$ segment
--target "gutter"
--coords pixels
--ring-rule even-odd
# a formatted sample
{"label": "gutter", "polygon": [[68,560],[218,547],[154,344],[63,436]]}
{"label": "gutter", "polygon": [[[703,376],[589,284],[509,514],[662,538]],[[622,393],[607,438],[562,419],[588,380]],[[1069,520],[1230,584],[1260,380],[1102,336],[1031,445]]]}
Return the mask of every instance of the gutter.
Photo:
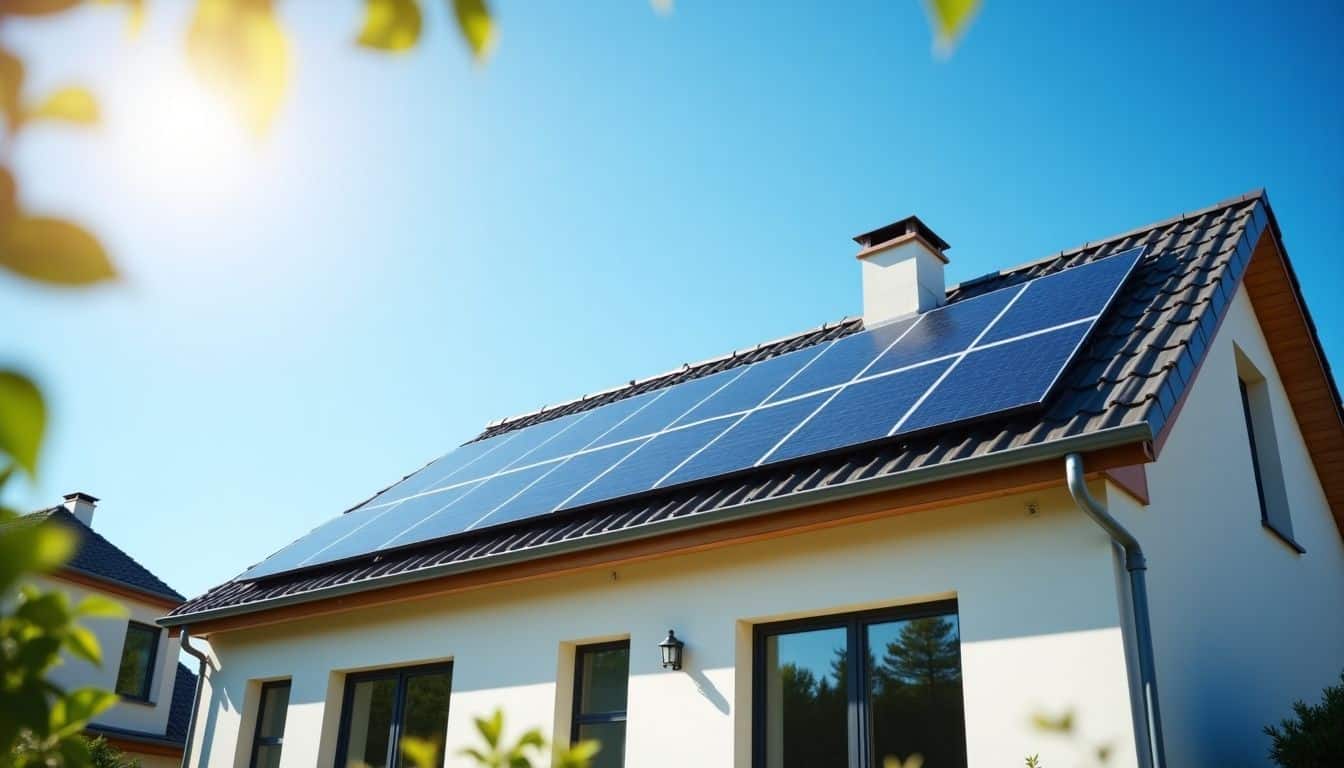
{"label": "gutter", "polygon": [[179,648],[198,660],[199,664],[197,678],[197,684],[187,728],[181,763],[182,768],[189,768],[193,743],[195,735],[195,729],[205,683],[205,673],[208,666],[208,657],[206,653],[190,644],[189,626],[182,625]]}
{"label": "gutter", "polygon": [[156,623],[165,627],[181,626],[337,597],[345,595],[569,553],[803,507],[1053,459],[1069,452],[1087,452],[1151,441],[1154,435],[1147,420],[1027,446],[948,462],[877,478],[863,478],[808,491],[762,500],[749,500],[710,512],[654,522],[597,535],[587,536],[475,559],[449,563],[240,604],[162,617]]}
{"label": "gutter", "polygon": [[1146,559],[1138,539],[1107,511],[1106,506],[1094,498],[1087,489],[1082,455],[1074,452],[1065,457],[1068,488],[1079,508],[1103,529],[1123,552],[1126,569],[1130,578],[1130,595],[1135,632],[1130,642],[1138,658],[1140,688],[1147,740],[1146,750],[1139,749],[1146,768],[1166,768],[1166,763],[1150,624],[1146,583]]}

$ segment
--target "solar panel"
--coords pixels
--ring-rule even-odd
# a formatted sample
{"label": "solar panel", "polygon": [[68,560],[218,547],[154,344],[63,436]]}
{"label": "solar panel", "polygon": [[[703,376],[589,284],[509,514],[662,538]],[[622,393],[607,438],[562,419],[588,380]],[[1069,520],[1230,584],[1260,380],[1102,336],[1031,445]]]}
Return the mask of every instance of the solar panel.
{"label": "solar panel", "polygon": [[1142,248],[1135,249],[865,330],[831,342],[730,369],[469,443],[438,459],[349,512],[317,528],[244,574],[252,579],[686,483],[1041,405],[1141,258]]}

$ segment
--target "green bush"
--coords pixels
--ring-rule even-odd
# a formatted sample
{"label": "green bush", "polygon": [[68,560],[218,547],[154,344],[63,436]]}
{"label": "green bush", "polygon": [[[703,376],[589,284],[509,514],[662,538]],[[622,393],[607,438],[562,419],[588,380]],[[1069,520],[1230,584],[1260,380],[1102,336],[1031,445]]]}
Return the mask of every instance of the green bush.
{"label": "green bush", "polygon": [[1341,684],[1324,688],[1322,702],[1314,706],[1299,700],[1293,704],[1294,718],[1285,719],[1277,726],[1266,726],[1264,732],[1273,739],[1269,756],[1274,763],[1285,768],[1333,768],[1344,765],[1344,673],[1340,673]]}

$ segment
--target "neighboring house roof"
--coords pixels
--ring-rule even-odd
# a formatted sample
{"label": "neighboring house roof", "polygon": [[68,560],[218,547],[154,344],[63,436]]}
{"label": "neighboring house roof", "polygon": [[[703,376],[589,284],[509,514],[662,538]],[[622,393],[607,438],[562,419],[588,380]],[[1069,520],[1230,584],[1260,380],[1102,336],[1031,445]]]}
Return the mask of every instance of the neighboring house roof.
{"label": "neighboring house roof", "polygon": [[134,749],[139,746],[164,747],[180,751],[186,742],[196,690],[197,676],[185,665],[178,662],[166,730],[163,734],[91,724],[84,730],[92,736],[104,736],[119,743],[122,748]]}
{"label": "neighboring house roof", "polygon": [[[1027,414],[1001,417],[892,441],[602,503],[295,572],[226,583],[176,608],[163,623],[181,624],[440,576],[726,520],[736,515],[814,504],[844,495],[854,495],[1061,455],[1070,451],[1158,440],[1174,417],[1228,307],[1263,231],[1274,226],[1265,194],[1256,192],[1015,268],[967,281],[947,290],[949,304],[1140,246],[1148,246],[1143,260],[1043,408]],[[849,320],[777,342],[490,426],[480,439],[762,359],[861,330],[861,321]],[[1335,413],[1339,414],[1339,396],[1325,367]]]}
{"label": "neighboring house roof", "polygon": [[13,523],[36,522],[48,519],[67,526],[79,538],[76,553],[63,569],[92,577],[97,580],[128,588],[133,591],[179,603],[186,598],[165,583],[125,552],[63,508],[58,506],[23,516]]}

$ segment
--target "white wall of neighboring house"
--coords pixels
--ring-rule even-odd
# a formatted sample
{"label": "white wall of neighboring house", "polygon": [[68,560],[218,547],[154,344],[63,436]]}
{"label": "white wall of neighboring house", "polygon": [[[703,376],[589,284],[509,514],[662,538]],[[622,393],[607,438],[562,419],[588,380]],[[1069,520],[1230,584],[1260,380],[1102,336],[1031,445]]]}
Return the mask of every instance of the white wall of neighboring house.
{"label": "white wall of neighboring house", "polygon": [[[1268,739],[1260,729],[1289,715],[1293,700],[1319,701],[1323,687],[1338,682],[1344,661],[1344,542],[1334,521],[1245,289],[1237,294],[1158,461],[1147,468],[1152,505],[1145,509],[1121,494],[1111,508],[1139,537],[1148,555],[1151,614],[1169,763],[1174,766],[1267,764]],[[1307,551],[1301,556],[1262,525],[1238,382],[1234,343],[1266,379],[1295,538]]]}
{"label": "white wall of neighboring house", "polygon": [[[52,670],[51,679],[67,689],[94,685],[106,690],[114,690],[129,619],[152,626],[167,611],[160,605],[153,605],[115,594],[99,592],[125,607],[129,615],[121,618],[84,618],[80,622],[94,633],[102,650],[103,662],[100,668],[84,660],[66,655],[62,664]],[[169,631],[161,628],[149,703],[123,701],[94,719],[98,725],[161,734],[165,732],[170,709],[179,650],[179,638],[169,638]],[[54,577],[37,577],[32,580],[41,588],[68,592],[74,605],[93,591],[89,587]]]}
{"label": "white wall of neighboring house", "polygon": [[[334,757],[344,672],[452,658],[454,665],[447,747],[450,756],[475,739],[470,718],[503,707],[515,733],[533,725],[566,735],[571,690],[569,661],[573,643],[628,636],[631,642],[626,763],[632,766],[750,766],[752,623],[954,597],[959,601],[966,721],[971,765],[1019,765],[1026,754],[1039,753],[1047,766],[1075,763],[1074,745],[1039,733],[1029,724],[1033,713],[1080,712],[1081,744],[1112,744],[1117,766],[1134,765],[1133,733],[1111,544],[1061,490],[915,514],[639,564],[302,621],[212,636],[218,667],[208,682],[194,750],[194,765],[245,767],[262,679],[293,679],[282,761],[284,766],[330,765]],[[657,643],[670,627],[687,642],[685,669],[677,672],[660,669]],[[1028,514],[1027,501],[1038,502],[1039,514]]]}

